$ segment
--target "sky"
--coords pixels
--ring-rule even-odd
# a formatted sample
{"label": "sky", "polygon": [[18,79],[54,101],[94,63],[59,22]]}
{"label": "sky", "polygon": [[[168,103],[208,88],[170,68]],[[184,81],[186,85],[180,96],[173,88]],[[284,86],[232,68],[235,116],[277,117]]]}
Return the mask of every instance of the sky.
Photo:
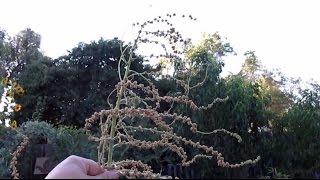
{"label": "sky", "polygon": [[283,73],[289,76],[302,78],[306,80],[313,79],[320,82],[320,77],[318,73],[318,63],[320,59],[320,53],[317,45],[320,41],[320,30],[319,21],[320,13],[319,8],[320,1],[314,0],[215,0],[108,0],[0,0],[0,27],[4,28],[11,36],[28,27],[42,36],[41,50],[48,56],[55,58],[65,54],[80,42],[89,42],[100,38],[109,39],[116,37],[128,41],[132,38],[132,23],[149,19],[161,15],[172,13],[191,15],[197,18],[196,22],[178,21],[175,25],[183,34],[195,40],[199,40],[202,32],[212,33],[218,32],[222,37],[226,37],[238,54],[238,56],[225,59],[226,66],[224,72],[238,73],[244,60],[243,53],[248,50],[255,51],[260,61],[269,69],[280,68]]}

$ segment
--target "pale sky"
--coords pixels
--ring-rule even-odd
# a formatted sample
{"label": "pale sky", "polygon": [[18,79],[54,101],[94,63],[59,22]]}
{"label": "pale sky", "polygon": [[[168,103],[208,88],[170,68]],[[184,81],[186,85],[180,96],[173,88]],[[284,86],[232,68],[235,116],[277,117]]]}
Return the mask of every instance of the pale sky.
{"label": "pale sky", "polygon": [[231,43],[238,55],[237,57],[227,58],[225,71],[238,72],[244,60],[243,53],[247,50],[253,50],[264,65],[270,68],[279,68],[286,74],[295,77],[299,76],[306,80],[313,78],[319,82],[318,67],[320,56],[319,50],[320,34],[319,20],[320,14],[320,1],[314,0],[209,0],[93,0],[0,0],[0,27],[4,28],[11,36],[28,27],[42,35],[42,43],[41,48],[46,55],[54,58],[65,54],[80,42],[89,42],[93,40],[97,40],[101,37],[108,39],[115,37],[125,40],[129,40],[133,22],[150,19],[157,16],[169,13],[190,14],[199,20],[194,22],[182,21],[175,25],[186,36],[198,40],[202,32],[213,33],[217,31]]}

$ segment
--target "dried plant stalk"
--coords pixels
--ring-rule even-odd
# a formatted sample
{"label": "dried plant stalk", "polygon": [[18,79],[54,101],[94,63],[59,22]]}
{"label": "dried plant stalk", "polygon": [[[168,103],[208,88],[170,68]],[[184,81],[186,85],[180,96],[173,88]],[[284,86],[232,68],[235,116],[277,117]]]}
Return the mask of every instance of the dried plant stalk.
{"label": "dried plant stalk", "polygon": [[23,139],[19,146],[17,146],[17,149],[11,154],[12,156],[11,163],[10,161],[10,166],[9,166],[12,172],[11,175],[13,179],[19,179],[19,174],[16,166],[18,162],[18,158],[29,142],[29,138],[27,136],[23,135],[22,136]]}
{"label": "dried plant stalk", "polygon": [[[213,147],[203,145],[198,142],[194,142],[183,137],[178,136],[174,131],[173,125],[178,122],[183,123],[189,126],[192,133],[209,134],[221,132],[235,138],[240,142],[243,141],[238,134],[230,132],[224,129],[218,129],[211,132],[203,132],[197,129],[197,125],[189,117],[170,112],[174,104],[184,104],[194,111],[202,111],[213,107],[214,103],[225,102],[229,97],[212,99],[212,103],[205,106],[196,105],[188,96],[190,90],[196,88],[201,87],[207,79],[208,67],[207,67],[205,76],[202,81],[194,85],[190,84],[191,72],[186,80],[165,76],[173,80],[185,90],[184,95],[176,96],[160,96],[158,90],[149,77],[151,77],[156,73],[141,72],[137,72],[130,69],[131,65],[135,58],[134,52],[142,44],[151,44],[160,45],[166,54],[158,55],[151,54],[148,58],[167,58],[173,61],[181,61],[186,50],[190,40],[184,40],[181,34],[176,30],[168,19],[177,15],[175,14],[167,14],[166,19],[160,16],[143,23],[135,23],[134,26],[141,26],[137,36],[131,48],[121,49],[121,55],[118,66],[119,76],[120,81],[109,95],[108,100],[111,109],[94,113],[90,118],[86,119],[84,128],[90,139],[99,142],[98,155],[98,163],[107,168],[117,169],[125,176],[129,178],[164,178],[159,174],[153,173],[151,167],[139,161],[129,160],[125,160],[118,162],[113,162],[113,151],[115,147],[119,147],[123,145],[127,145],[144,149],[155,149],[159,147],[167,147],[178,155],[181,159],[183,166],[188,166],[200,158],[216,158],[218,166],[235,168],[250,164],[255,164],[260,158],[259,156],[254,160],[248,160],[244,162],[233,164],[225,161],[221,153],[215,151]],[[155,133],[161,138],[159,140],[151,141],[136,139],[132,134],[128,133],[133,131]],[[149,127],[133,126],[126,123],[124,119],[132,119],[135,118],[147,118],[155,127],[151,128]],[[155,23],[165,23],[170,28],[166,31],[150,31],[145,28]],[[188,157],[186,151],[182,148],[182,144],[190,146],[203,152],[192,157]],[[101,133],[99,138],[90,133],[91,124],[100,121],[100,127]],[[161,102],[170,103],[171,107],[168,111],[162,112],[158,112]],[[126,67],[123,77],[121,75],[120,63],[125,63]],[[116,92],[116,101],[114,106],[109,99]],[[138,82],[133,80],[137,77],[142,78],[145,82]],[[106,148],[108,148],[107,163],[105,163],[105,154]],[[169,43],[158,40],[154,40],[154,38],[163,39]],[[125,59],[125,53],[129,53],[129,57]],[[196,20],[192,16],[188,16],[192,20]],[[171,49],[166,46],[171,46]]]}

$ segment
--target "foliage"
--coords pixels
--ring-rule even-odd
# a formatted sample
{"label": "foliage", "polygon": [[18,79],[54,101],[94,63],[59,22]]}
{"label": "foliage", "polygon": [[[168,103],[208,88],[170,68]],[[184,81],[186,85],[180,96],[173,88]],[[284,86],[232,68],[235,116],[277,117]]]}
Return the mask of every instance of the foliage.
{"label": "foliage", "polygon": [[31,143],[38,144],[43,143],[47,143],[55,142],[56,140],[56,134],[55,130],[52,125],[44,122],[33,121],[29,121],[27,122],[22,124],[17,130],[18,133],[26,135],[30,139]]}
{"label": "foliage", "polygon": [[28,28],[19,32],[16,36],[10,37],[5,31],[0,28],[0,32],[1,36],[0,41],[0,61],[1,77],[8,77],[14,81],[16,81],[17,77],[22,70],[23,72],[24,66],[32,62],[44,58],[48,57],[43,56],[39,49],[40,48],[41,36],[37,33]]}
{"label": "foliage", "polygon": [[16,137],[17,133],[12,128],[8,127],[0,126],[0,178],[3,179],[9,179],[11,173],[9,168],[9,164],[11,157],[9,153],[13,151],[16,147],[18,144],[18,140]]}
{"label": "foliage", "polygon": [[[27,65],[19,77],[20,81],[28,91],[28,96],[16,100],[25,107],[20,118],[24,120],[35,119],[41,121],[45,120],[55,125],[62,124],[79,126],[83,124],[83,119],[87,118],[89,115],[106,107],[108,95],[111,92],[119,77],[117,73],[118,68],[117,63],[120,57],[120,46],[130,47],[117,39],[109,40],[100,39],[99,41],[88,44],[81,43],[70,51],[68,55],[63,56],[56,60],[41,60],[33,62]],[[139,57],[133,64],[134,70],[141,71],[146,70],[142,64],[142,59]]]}
{"label": "foliage", "polygon": [[0,157],[1,165],[0,177],[5,178],[10,178],[11,172],[9,168],[9,164],[12,157],[10,154],[14,151],[21,140],[21,133],[29,137],[29,142],[22,153],[18,158],[17,168],[21,178],[29,178],[33,177],[33,167],[32,165],[35,161],[37,157],[42,157],[43,155],[39,148],[39,144],[46,144],[50,146],[50,153],[49,157],[51,162],[60,162],[68,156],[71,155],[76,155],[88,158],[95,159],[97,155],[96,147],[94,143],[90,142],[84,132],[81,130],[70,127],[62,126],[54,128],[52,125],[45,122],[29,121],[22,124],[19,128],[15,129],[4,127],[0,127],[0,151],[2,152]]}
{"label": "foliage", "polygon": [[259,71],[261,71],[261,63],[256,55],[254,51],[248,51],[244,54],[246,57],[244,64],[243,62],[242,68],[240,72],[240,73],[244,78],[249,80],[252,81],[256,80],[258,75]]}
{"label": "foliage", "polygon": [[301,92],[301,97],[297,103],[274,125],[275,136],[274,143],[274,151],[273,153],[275,164],[287,172],[292,176],[309,177],[315,172],[319,172],[319,160],[320,152],[319,150],[320,146],[318,142],[320,136],[319,121],[320,117],[319,100],[319,89],[317,85],[312,89],[306,89]]}
{"label": "foliage", "polygon": [[58,150],[60,152],[55,154],[55,158],[61,161],[70,155],[77,155],[82,157],[91,159],[96,160],[97,154],[96,147],[95,143],[92,142],[88,140],[88,136],[81,130],[77,129],[73,127],[63,126],[59,126],[61,127],[57,127],[56,131],[57,131],[56,147]]}
{"label": "foliage", "polygon": [[290,176],[282,172],[277,171],[277,169],[275,168],[270,167],[269,170],[268,174],[270,175],[266,176],[262,176],[258,178],[261,179],[291,179],[289,178]]}

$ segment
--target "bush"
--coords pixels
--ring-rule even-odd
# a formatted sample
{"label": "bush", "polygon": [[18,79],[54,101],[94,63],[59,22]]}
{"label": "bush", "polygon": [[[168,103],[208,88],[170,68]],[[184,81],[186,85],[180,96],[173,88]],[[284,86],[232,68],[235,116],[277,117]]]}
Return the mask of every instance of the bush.
{"label": "bush", "polygon": [[13,151],[18,143],[18,139],[16,137],[17,133],[11,128],[0,126],[0,179],[8,179],[10,178],[10,174],[9,163],[11,158],[10,153],[11,152]]}
{"label": "bush", "polygon": [[97,151],[96,144],[88,140],[88,138],[82,130],[76,129],[72,127],[62,126],[60,126],[57,130],[57,136],[56,147],[59,152],[57,155],[58,159],[63,159],[67,157],[72,154],[73,155],[75,155],[80,156],[85,158],[96,159],[97,155]]}
{"label": "bush", "polygon": [[96,147],[81,130],[66,126],[54,127],[52,125],[45,122],[31,121],[23,123],[18,129],[7,128],[1,127],[0,134],[1,139],[0,140],[0,178],[10,178],[11,170],[8,168],[12,157],[10,153],[14,152],[21,141],[21,135],[23,134],[29,138],[29,142],[22,153],[18,158],[17,168],[19,173],[19,178],[35,178],[33,174],[36,158],[39,157],[45,156],[39,147],[42,144],[47,144],[50,148],[49,154],[45,154],[50,158],[50,162],[60,162],[70,155],[76,155],[88,158],[95,159],[97,156],[97,152]]}

